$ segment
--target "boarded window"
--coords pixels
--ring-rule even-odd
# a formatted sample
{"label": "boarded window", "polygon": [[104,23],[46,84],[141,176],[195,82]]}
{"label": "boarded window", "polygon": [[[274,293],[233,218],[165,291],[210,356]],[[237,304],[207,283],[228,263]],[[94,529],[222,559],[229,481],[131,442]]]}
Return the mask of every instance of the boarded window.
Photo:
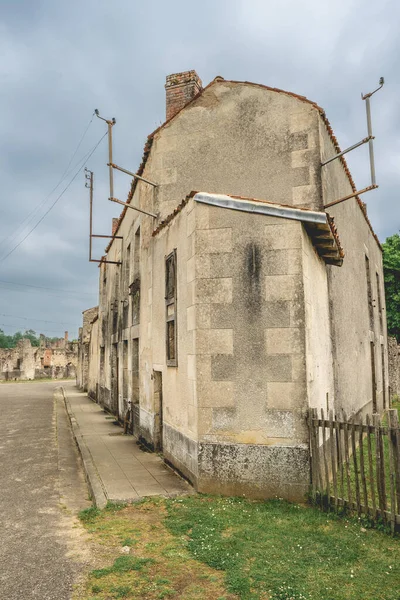
{"label": "boarded window", "polygon": [[130,284],[131,283],[130,278],[130,274],[131,252],[131,248],[130,244],[127,248],[125,257],[124,266],[123,279],[124,277],[123,285],[123,289],[125,293],[127,292]]}
{"label": "boarded window", "polygon": [[175,360],[175,321],[167,321],[167,355],[169,360],[171,361]]}
{"label": "boarded window", "polygon": [[105,348],[106,347],[102,346],[100,348],[100,381],[102,385],[104,384],[105,376]]}
{"label": "boarded window", "polygon": [[177,366],[177,322],[176,318],[177,310],[177,272],[176,249],[171,254],[167,256],[165,263],[165,290],[166,312],[166,357],[168,366]]}
{"label": "boarded window", "polygon": [[371,274],[370,269],[369,258],[365,255],[365,266],[366,272],[367,290],[368,307],[369,313],[369,322],[370,330],[374,330],[374,317],[373,308],[372,291]]}
{"label": "boarded window", "polygon": [[140,279],[138,278],[130,285],[129,292],[131,296],[132,318],[132,325],[136,325],[140,323]]}
{"label": "boarded window", "polygon": [[379,319],[380,325],[380,329],[381,335],[383,332],[383,327],[382,306],[382,302],[381,291],[379,274],[377,272],[376,274],[377,294],[378,301]]}

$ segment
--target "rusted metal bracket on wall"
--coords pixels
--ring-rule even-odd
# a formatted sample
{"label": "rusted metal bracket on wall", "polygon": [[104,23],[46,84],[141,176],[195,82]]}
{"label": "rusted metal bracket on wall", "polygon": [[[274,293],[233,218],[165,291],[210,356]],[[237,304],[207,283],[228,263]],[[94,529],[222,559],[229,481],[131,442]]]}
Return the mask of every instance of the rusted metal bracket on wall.
{"label": "rusted metal bracket on wall", "polygon": [[372,185],[360,190],[356,191],[351,194],[334,201],[325,205],[324,208],[327,208],[335,205],[344,201],[352,198],[374,189],[376,189],[380,186],[376,185]]}
{"label": "rusted metal bracket on wall", "polygon": [[[154,187],[158,187],[158,184],[150,181],[138,175],[110,162],[108,165],[110,167],[118,170],[150,185]],[[157,218],[157,215],[136,207],[130,204],[123,202],[116,198],[111,195],[109,198],[110,201],[117,203],[125,207],[127,207],[137,211],[148,216],[155,218]]]}
{"label": "rusted metal bracket on wall", "polygon": [[123,202],[116,198],[109,198],[110,201],[117,203],[125,207],[130,208],[139,212],[145,214],[154,218],[158,218],[156,214],[145,211],[134,206],[130,204],[126,203]]}
{"label": "rusted metal bracket on wall", "polygon": [[372,128],[370,104],[370,97],[382,88],[384,84],[384,79],[382,76],[379,81],[379,87],[369,94],[361,95],[362,100],[366,100],[366,111],[368,136],[362,140],[331,158],[321,164],[321,168],[336,159],[366,143],[370,144],[369,145],[370,168],[371,176],[371,185],[336,200],[325,205],[325,208],[330,207],[349,199],[378,188],[379,187],[376,183],[375,169],[374,156],[373,141],[375,137],[372,132]]}
{"label": "rusted metal bracket on wall", "polygon": [[107,164],[109,168],[110,194],[108,199],[111,201],[133,209],[157,219],[157,215],[154,214],[135,207],[121,201],[114,197],[113,178],[113,169],[118,170],[128,175],[154,187],[158,187],[159,185],[113,163],[112,150],[112,128],[116,122],[115,118],[108,120],[100,116],[98,109],[95,109],[95,113],[98,118],[106,122],[108,127],[108,138],[109,160]]}
{"label": "rusted metal bracket on wall", "polygon": [[107,163],[107,166],[120,171],[148,184],[154,187],[158,187],[159,185],[138,175],[123,168],[113,163]]}

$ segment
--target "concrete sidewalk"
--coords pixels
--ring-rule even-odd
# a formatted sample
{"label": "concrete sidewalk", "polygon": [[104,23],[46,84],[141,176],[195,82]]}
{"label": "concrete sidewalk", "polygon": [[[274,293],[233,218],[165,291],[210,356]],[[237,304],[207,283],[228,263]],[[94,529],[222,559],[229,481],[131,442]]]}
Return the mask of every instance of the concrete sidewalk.
{"label": "concrete sidewalk", "polygon": [[144,497],[158,495],[170,497],[194,492],[191,486],[166,466],[157,454],[141,451],[132,435],[123,435],[122,428],[115,424],[115,420],[98,405],[89,399],[85,393],[79,392],[73,383],[63,385],[66,406],[75,438],[81,453],[88,482],[94,503],[100,508],[104,507],[108,500],[132,502]]}

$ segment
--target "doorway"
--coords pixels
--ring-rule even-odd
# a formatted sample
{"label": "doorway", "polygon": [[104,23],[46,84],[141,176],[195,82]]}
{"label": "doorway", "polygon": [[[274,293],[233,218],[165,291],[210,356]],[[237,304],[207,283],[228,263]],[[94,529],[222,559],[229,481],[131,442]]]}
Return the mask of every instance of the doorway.
{"label": "doorway", "polygon": [[118,344],[112,344],[111,369],[111,412],[116,415],[118,414],[118,406],[119,388],[118,375],[119,371],[118,350]]}
{"label": "doorway", "polygon": [[153,371],[154,375],[154,410],[155,414],[154,419],[154,447],[155,451],[162,452],[163,446],[163,409],[162,386],[162,371]]}

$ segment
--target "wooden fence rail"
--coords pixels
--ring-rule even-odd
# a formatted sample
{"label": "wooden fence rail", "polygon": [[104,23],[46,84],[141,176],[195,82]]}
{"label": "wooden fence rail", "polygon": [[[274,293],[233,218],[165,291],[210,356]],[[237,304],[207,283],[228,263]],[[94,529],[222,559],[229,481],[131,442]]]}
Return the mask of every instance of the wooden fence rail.
{"label": "wooden fence rail", "polygon": [[400,527],[400,430],[397,410],[391,409],[386,411],[383,421],[378,413],[372,416],[348,418],[345,412],[335,418],[331,410],[325,417],[323,408],[318,415],[317,409],[311,409],[309,415],[312,494],[314,502],[327,504],[337,509],[341,507],[360,515],[365,515],[375,520],[381,519],[390,525],[393,532]]}

